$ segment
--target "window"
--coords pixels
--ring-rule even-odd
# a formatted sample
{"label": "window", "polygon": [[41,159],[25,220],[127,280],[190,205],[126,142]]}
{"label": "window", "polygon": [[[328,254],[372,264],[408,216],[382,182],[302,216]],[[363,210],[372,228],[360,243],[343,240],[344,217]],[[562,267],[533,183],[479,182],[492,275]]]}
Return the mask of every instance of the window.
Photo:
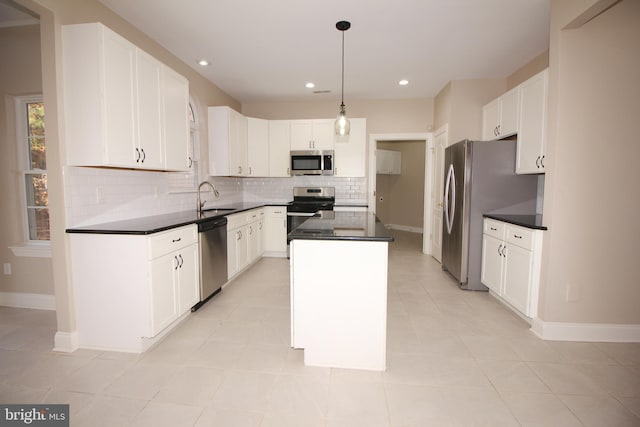
{"label": "window", "polygon": [[[50,239],[47,181],[46,160],[45,114],[42,96],[16,97],[16,133],[19,157],[19,165],[22,184],[22,200],[25,226],[24,239],[27,244],[48,244]],[[33,254],[17,253],[17,255],[35,256]]]}

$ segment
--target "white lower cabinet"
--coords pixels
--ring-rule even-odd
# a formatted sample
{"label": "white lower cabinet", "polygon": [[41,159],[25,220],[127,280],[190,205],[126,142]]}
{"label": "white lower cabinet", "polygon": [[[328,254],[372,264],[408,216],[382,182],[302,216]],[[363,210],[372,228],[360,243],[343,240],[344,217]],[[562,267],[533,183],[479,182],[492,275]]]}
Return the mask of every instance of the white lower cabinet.
{"label": "white lower cabinet", "polygon": [[285,206],[265,206],[264,242],[263,246],[265,256],[282,257],[287,257],[287,214]]}
{"label": "white lower cabinet", "polygon": [[264,219],[265,214],[263,208],[252,210],[248,219],[249,223],[247,226],[248,246],[248,252],[249,264],[263,255],[263,241]]}
{"label": "white lower cabinet", "polygon": [[481,280],[492,292],[526,317],[536,317],[537,313],[543,232],[490,219],[484,219]]}
{"label": "white lower cabinet", "polygon": [[262,256],[263,252],[263,242],[264,218],[265,214],[263,208],[259,208],[227,216],[227,255],[228,279],[232,278],[242,271],[249,265]]}
{"label": "white lower cabinet", "polygon": [[199,281],[198,235],[196,224],[149,235],[98,234],[70,234],[72,261],[72,271],[79,347],[118,351],[144,352],[198,301]]}

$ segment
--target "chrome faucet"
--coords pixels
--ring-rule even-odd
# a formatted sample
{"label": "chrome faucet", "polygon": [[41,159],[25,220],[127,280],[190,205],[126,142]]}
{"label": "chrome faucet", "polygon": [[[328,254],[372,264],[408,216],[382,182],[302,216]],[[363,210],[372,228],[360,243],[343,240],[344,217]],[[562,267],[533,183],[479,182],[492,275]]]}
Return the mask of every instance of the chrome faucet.
{"label": "chrome faucet", "polygon": [[199,185],[197,193],[197,212],[202,212],[202,208],[204,207],[205,203],[205,201],[201,201],[201,190],[203,186],[207,185],[210,187],[214,194],[217,199],[219,197],[219,193],[217,189],[208,181],[204,181],[199,184]]}

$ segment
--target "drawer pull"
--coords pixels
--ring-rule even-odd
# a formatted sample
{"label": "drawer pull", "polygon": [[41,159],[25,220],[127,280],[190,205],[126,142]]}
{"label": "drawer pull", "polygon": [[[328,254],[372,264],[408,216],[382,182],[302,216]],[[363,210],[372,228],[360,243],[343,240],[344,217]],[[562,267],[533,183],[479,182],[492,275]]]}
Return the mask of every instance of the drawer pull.
{"label": "drawer pull", "polygon": [[172,242],[175,243],[181,241],[181,237],[177,239],[173,239]]}
{"label": "drawer pull", "polygon": [[497,231],[497,228],[491,227],[490,226],[490,230],[495,231]]}
{"label": "drawer pull", "polygon": [[522,236],[521,236],[514,234],[514,238],[521,239],[522,239]]}

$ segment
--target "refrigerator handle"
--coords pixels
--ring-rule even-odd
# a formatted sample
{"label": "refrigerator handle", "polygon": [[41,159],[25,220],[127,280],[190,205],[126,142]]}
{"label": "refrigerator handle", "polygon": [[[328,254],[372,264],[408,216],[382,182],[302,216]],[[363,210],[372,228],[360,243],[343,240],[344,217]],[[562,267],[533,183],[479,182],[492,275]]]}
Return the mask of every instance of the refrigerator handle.
{"label": "refrigerator handle", "polygon": [[[452,229],[453,225],[453,220],[455,213],[455,175],[454,171],[453,164],[450,163],[445,186],[444,208],[445,216],[445,220],[447,228],[448,234],[451,234]],[[449,199],[452,203],[451,216],[450,214],[450,210]],[[450,192],[452,197],[449,198]]]}

